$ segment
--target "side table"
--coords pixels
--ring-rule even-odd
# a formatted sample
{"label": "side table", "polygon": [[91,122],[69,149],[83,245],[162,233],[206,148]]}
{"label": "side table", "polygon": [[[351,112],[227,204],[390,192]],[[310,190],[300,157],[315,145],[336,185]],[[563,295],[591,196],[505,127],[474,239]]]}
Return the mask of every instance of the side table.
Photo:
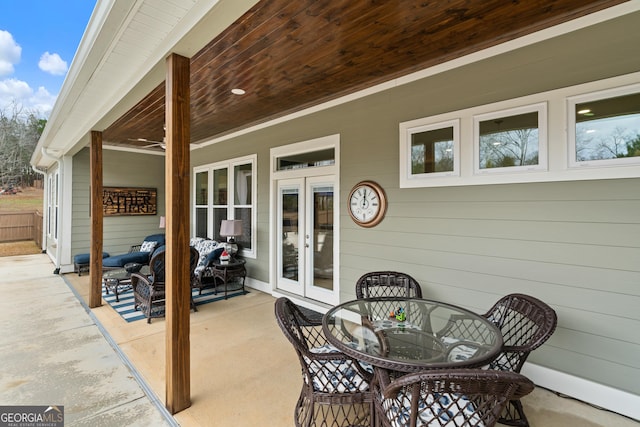
{"label": "side table", "polygon": [[213,269],[213,273],[214,281],[219,278],[224,285],[225,299],[227,299],[229,283],[233,279],[238,279],[241,283],[242,294],[245,294],[245,286],[246,270],[245,266],[246,260],[238,258],[234,258],[226,262],[221,262],[220,260],[212,261],[210,265]]}
{"label": "side table", "polygon": [[130,263],[121,268],[111,269],[104,272],[102,280],[107,294],[112,290],[116,298],[116,302],[119,302],[119,291],[131,286],[131,273],[140,271],[143,274],[149,274],[149,266],[135,263]]}

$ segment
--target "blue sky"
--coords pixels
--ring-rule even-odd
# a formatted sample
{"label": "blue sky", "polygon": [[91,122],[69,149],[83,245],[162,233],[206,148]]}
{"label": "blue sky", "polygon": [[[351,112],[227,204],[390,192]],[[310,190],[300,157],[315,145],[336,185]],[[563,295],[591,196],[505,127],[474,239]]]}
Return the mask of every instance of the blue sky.
{"label": "blue sky", "polygon": [[0,108],[6,112],[7,107],[14,101],[25,110],[36,112],[39,116],[48,117],[67,73],[96,3],[96,0],[66,0],[62,1],[40,0],[0,0]]}

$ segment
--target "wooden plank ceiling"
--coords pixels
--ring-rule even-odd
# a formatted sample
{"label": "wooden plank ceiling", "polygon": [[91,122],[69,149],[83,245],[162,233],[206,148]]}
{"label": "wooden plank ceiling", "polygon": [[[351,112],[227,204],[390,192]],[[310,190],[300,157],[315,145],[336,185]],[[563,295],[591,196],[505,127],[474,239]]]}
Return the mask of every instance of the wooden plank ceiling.
{"label": "wooden plank ceiling", "polygon": [[[626,0],[452,0],[445,1],[404,0],[263,0],[191,58],[191,139],[196,143],[308,107],[538,31],[620,3]],[[164,82],[104,131],[105,144],[143,148],[160,149],[148,141],[163,141],[165,87]],[[243,89],[247,93],[240,96],[230,93],[233,88]]]}

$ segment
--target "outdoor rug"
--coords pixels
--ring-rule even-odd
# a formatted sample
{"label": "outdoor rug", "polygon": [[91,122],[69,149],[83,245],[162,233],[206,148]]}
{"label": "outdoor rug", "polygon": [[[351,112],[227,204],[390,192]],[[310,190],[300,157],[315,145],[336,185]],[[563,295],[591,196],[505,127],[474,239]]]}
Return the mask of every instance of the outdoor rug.
{"label": "outdoor rug", "polygon": [[[119,290],[119,302],[116,302],[115,296],[112,291],[107,295],[103,285],[102,294],[102,298],[117,312],[128,322],[138,321],[136,320],[146,319],[142,312],[134,309],[134,298],[132,289],[123,289]],[[224,300],[224,287],[219,287],[216,295],[213,288],[202,289],[202,295],[198,295],[198,289],[193,290],[193,298],[196,306],[207,304],[215,301]],[[246,290],[239,289],[237,290],[229,290],[227,298],[229,298],[250,293]]]}

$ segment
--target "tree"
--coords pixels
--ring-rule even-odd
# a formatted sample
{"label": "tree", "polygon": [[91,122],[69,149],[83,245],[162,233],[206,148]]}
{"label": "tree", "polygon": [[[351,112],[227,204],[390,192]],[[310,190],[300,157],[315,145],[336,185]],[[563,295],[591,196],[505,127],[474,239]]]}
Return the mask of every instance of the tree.
{"label": "tree", "polygon": [[508,167],[517,166],[534,165],[538,164],[538,128],[524,128],[485,134],[480,136],[480,168],[485,168]]}
{"label": "tree", "polygon": [[627,153],[618,155],[618,157],[640,157],[640,134],[636,134],[635,138],[630,140],[626,143]]}
{"label": "tree", "polygon": [[35,112],[25,110],[18,104],[14,102],[0,112],[0,186],[4,187],[16,185],[25,186],[31,186],[36,176],[30,165],[30,159],[45,126],[46,120],[39,118]]}

